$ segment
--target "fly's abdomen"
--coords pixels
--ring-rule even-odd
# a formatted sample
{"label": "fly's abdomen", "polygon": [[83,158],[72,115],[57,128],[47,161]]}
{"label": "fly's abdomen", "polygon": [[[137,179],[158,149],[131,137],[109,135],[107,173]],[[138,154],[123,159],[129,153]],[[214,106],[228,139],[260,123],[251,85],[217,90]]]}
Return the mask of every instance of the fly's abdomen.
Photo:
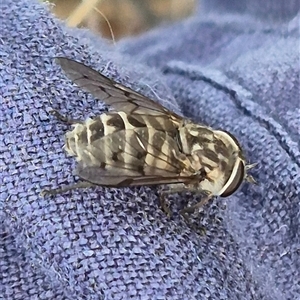
{"label": "fly's abdomen", "polygon": [[106,113],[93,119],[88,119],[83,123],[74,124],[74,129],[66,134],[66,141],[65,150],[71,155],[76,157],[77,161],[86,166],[98,167],[102,168],[113,167],[118,168],[119,172],[123,169],[127,169],[131,172],[139,172],[141,176],[149,174],[153,175],[168,172],[171,174],[178,174],[184,169],[186,164],[189,164],[185,155],[180,152],[176,140],[164,130],[158,130],[154,127],[160,128],[160,124],[157,120],[153,123],[150,116],[136,116],[128,115],[123,112],[117,112],[115,113]]}
{"label": "fly's abdomen", "polygon": [[87,163],[87,165],[92,165],[94,160],[93,156],[91,154],[91,148],[93,144],[104,137],[112,134],[121,130],[127,129],[125,123],[121,115],[122,113],[105,113],[92,119],[88,118],[84,123],[78,123],[73,125],[74,129],[66,133],[65,146],[65,150],[71,155],[76,157],[77,161],[83,161]]}
{"label": "fly's abdomen", "polygon": [[92,119],[89,118],[83,123],[74,124],[74,129],[66,134],[66,143],[65,150],[71,155],[76,157],[78,161],[85,160],[87,158],[85,153],[89,147],[102,138],[123,130],[132,130],[140,128],[151,129],[151,128],[160,131],[165,131],[169,132],[176,131],[174,123],[170,120],[146,115],[129,115],[124,112],[108,112],[110,113],[105,113]]}

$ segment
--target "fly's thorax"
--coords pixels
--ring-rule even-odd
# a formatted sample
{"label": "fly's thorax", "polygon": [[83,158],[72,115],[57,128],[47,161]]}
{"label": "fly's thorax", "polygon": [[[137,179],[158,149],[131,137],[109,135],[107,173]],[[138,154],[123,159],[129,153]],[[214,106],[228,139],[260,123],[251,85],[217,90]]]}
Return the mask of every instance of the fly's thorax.
{"label": "fly's thorax", "polygon": [[180,140],[179,142],[181,150],[184,154],[191,155],[194,151],[196,145],[196,147],[203,144],[204,144],[213,140],[213,132],[210,128],[202,126],[189,122],[185,123],[187,124],[183,124],[183,126],[179,128],[179,132]]}
{"label": "fly's thorax", "polygon": [[228,196],[235,192],[245,178],[245,162],[240,145],[237,141],[231,134],[224,131],[218,131],[196,124],[191,123],[180,129],[181,134],[180,134],[183,152],[191,155],[192,159],[192,163],[195,170],[204,169],[207,178],[199,183],[199,188],[204,191],[206,191],[213,195]]}

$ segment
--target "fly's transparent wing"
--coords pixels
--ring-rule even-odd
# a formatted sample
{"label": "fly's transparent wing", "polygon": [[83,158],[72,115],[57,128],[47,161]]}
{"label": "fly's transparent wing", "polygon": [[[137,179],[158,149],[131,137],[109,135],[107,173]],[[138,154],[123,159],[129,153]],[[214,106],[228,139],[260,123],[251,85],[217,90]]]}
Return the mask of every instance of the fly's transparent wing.
{"label": "fly's transparent wing", "polygon": [[174,125],[179,124],[182,118],[156,102],[108,78],[89,67],[83,64],[67,58],[58,57],[56,60],[71,80],[80,87],[89,92],[96,98],[111,106],[116,110],[125,112],[128,114],[133,114],[153,116],[160,118],[167,118],[173,121]]}
{"label": "fly's transparent wing", "polygon": [[95,185],[111,187],[145,186],[183,183],[188,184],[194,180],[196,180],[196,176],[190,177],[171,174],[165,175],[140,175],[129,175],[129,171],[123,172],[107,165],[106,169],[93,167],[85,167],[80,163],[77,168],[77,173],[80,178]]}

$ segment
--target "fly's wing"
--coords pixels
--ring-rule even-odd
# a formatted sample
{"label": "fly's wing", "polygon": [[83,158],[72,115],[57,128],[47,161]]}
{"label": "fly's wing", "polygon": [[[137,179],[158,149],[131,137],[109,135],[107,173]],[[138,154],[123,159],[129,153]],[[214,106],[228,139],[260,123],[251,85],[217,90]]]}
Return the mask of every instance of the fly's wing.
{"label": "fly's wing", "polygon": [[68,77],[77,85],[93,95],[96,98],[111,106],[118,111],[122,111],[130,115],[141,115],[152,116],[158,119],[160,118],[169,120],[173,123],[173,127],[176,127],[181,122],[182,118],[154,101],[106,77],[89,67],[83,64],[67,58],[60,57],[55,59],[65,72]]}
{"label": "fly's wing", "polygon": [[[153,128],[136,128],[129,130],[121,130],[108,135],[94,141],[88,145],[85,152],[88,157],[93,159],[83,159],[79,161],[77,171],[78,176],[85,180],[98,185],[121,187],[126,186],[152,185],[172,183],[188,183],[196,179],[189,160],[186,156],[179,152],[176,142],[165,132],[157,130]],[[198,178],[198,182],[205,178]]]}

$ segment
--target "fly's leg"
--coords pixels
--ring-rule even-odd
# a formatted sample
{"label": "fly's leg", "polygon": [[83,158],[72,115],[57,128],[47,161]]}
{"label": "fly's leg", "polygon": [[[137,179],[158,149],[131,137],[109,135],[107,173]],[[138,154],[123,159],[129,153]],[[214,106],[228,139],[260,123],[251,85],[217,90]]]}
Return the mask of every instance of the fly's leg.
{"label": "fly's leg", "polygon": [[180,211],[180,213],[187,221],[188,217],[188,214],[192,214],[193,213],[198,209],[205,205],[212,197],[212,195],[208,195],[199,202],[192,206],[188,207],[185,208]]}
{"label": "fly's leg", "polygon": [[160,199],[159,197],[160,203],[160,207],[165,214],[166,214],[169,219],[172,215],[169,202],[167,200],[167,198],[166,200],[168,193],[169,195],[168,191],[162,191],[160,194]]}
{"label": "fly's leg", "polygon": [[206,235],[206,228],[203,226],[199,226],[192,223],[191,223],[188,215],[193,213],[198,209],[206,204],[212,197],[212,195],[207,195],[206,197],[201,200],[201,201],[194,205],[189,207],[187,207],[181,210],[180,213],[186,221],[195,231],[200,233],[202,235]]}
{"label": "fly's leg", "polygon": [[[190,192],[195,194],[199,194],[199,189],[200,188],[183,185],[175,185],[170,188],[166,190],[162,190],[160,200],[162,209],[170,215],[170,210],[169,206],[166,202],[166,197],[171,194],[178,193],[182,193]],[[186,219],[184,220],[188,220],[188,214],[191,214],[206,204],[212,197],[212,195],[204,192],[203,191],[202,195],[205,194],[205,198],[204,198],[199,202],[192,206],[188,207],[185,208],[180,211],[180,214]]]}
{"label": "fly's leg", "polygon": [[187,214],[191,214],[195,212],[198,209],[205,205],[212,197],[212,195],[208,195],[199,202],[192,206],[188,207],[185,208],[180,211],[180,213],[185,219],[187,218]]}
{"label": "fly's leg", "polygon": [[66,185],[68,186],[61,187],[54,189],[47,190],[47,189],[42,190],[40,194],[42,195],[40,196],[56,195],[64,193],[68,191],[69,191],[80,188],[88,188],[93,187],[96,185],[85,181],[82,181],[71,185]]}
{"label": "fly's leg", "polygon": [[169,219],[172,215],[172,213],[170,208],[170,204],[167,199],[167,198],[170,194],[174,194],[182,192],[187,191],[187,189],[185,185],[181,185],[175,184],[174,185],[170,185],[169,184],[168,189],[164,189],[160,191],[160,206],[162,210],[167,216]]}
{"label": "fly's leg", "polygon": [[82,123],[82,121],[77,119],[72,119],[65,116],[61,114],[58,110],[52,109],[49,113],[57,118],[57,119],[66,124],[71,125],[78,123]]}

